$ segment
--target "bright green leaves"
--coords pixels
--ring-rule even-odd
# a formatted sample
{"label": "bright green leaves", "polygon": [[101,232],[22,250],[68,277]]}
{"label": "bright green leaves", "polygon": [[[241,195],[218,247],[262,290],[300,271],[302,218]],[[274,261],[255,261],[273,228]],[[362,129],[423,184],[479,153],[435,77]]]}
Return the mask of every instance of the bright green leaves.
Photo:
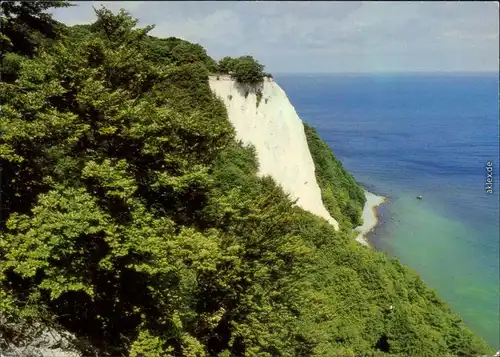
{"label": "bright green leaves", "polygon": [[171,350],[165,351],[162,346],[163,344],[161,339],[157,337],[153,336],[146,330],[141,330],[137,338],[134,342],[131,347],[129,357],[139,357],[143,356],[154,357],[168,357],[173,355],[168,352],[174,352]]}
{"label": "bright green leaves", "polygon": [[[25,120],[26,116],[26,112],[20,112],[6,104],[2,109],[0,128],[4,142],[14,146],[22,140],[29,140],[35,142],[39,140],[54,138],[66,134],[66,139],[68,143],[76,142],[86,128],[77,127],[75,123],[77,116],[71,113],[62,113],[53,109],[49,109],[46,111],[40,111],[35,114],[32,120],[29,121]],[[24,110],[32,109],[28,103]],[[70,130],[72,128],[76,129],[74,131]]]}
{"label": "bright green leaves", "polygon": [[39,286],[39,289],[44,290],[50,291],[50,297],[53,301],[57,299],[63,294],[72,291],[81,291],[87,293],[91,298],[93,295],[93,290],[91,286],[79,281],[74,277],[66,277],[59,275],[60,271],[52,271],[56,269],[48,269],[46,273],[48,278],[42,281]]}
{"label": "bright green leaves", "polygon": [[[94,110],[103,113],[104,119],[109,120],[111,116],[110,113],[115,110],[123,104],[123,97],[126,93],[119,91],[111,92],[105,85],[104,81],[92,77],[84,79],[76,96],[76,101],[81,110],[87,111]],[[97,75],[99,74],[95,69],[93,72]]]}
{"label": "bright green leaves", "polygon": [[184,192],[191,187],[205,187],[208,183],[208,172],[207,168],[200,165],[196,165],[188,170],[187,172],[187,168],[183,171],[183,175],[179,176],[172,176],[165,172],[161,172],[157,173],[157,180],[151,187],[154,189],[160,189],[164,187],[169,187],[175,192]]}
{"label": "bright green leaves", "polygon": [[43,92],[47,92],[46,89],[55,88],[59,89],[59,83],[54,80],[54,58],[46,53],[42,53],[40,56],[34,59],[25,59],[21,64],[21,69],[22,71],[19,75],[17,85],[26,90],[37,90]]}
{"label": "bright green leaves", "polygon": [[[82,290],[92,296],[93,292],[85,277],[85,266],[78,243],[82,236],[94,237],[108,227],[108,220],[97,207],[93,199],[81,189],[66,189],[59,191],[53,191],[40,196],[39,203],[33,210],[33,217],[13,214],[7,222],[8,232],[1,236],[1,246],[5,253],[5,260],[0,263],[0,268],[3,273],[11,270],[24,278],[31,278],[37,276],[43,277],[38,288],[50,291],[52,300],[58,298],[62,293],[72,290]],[[69,267],[62,266],[58,263],[63,261],[69,257],[74,258],[69,261]],[[68,274],[71,270],[74,274]]]}
{"label": "bright green leaves", "polygon": [[[106,216],[99,211],[93,198],[82,189],[69,188],[61,191],[53,191],[40,196],[38,205],[33,210],[33,216],[29,217],[25,215],[12,215],[7,224],[9,231],[8,235],[11,245],[26,248],[18,251],[13,249],[14,257],[18,258],[22,257],[27,253],[33,256],[39,255],[36,251],[32,251],[33,246],[43,252],[40,256],[44,258],[48,258],[47,246],[63,244],[77,238],[82,234],[95,234],[106,227]],[[28,239],[14,240],[13,233],[22,234]]]}
{"label": "bright green leaves", "polygon": [[110,159],[106,159],[101,163],[99,164],[94,161],[88,161],[82,171],[82,177],[94,179],[97,183],[99,185],[106,190],[107,195],[119,197],[125,201],[131,198],[137,189],[134,179],[128,170],[128,166],[129,166],[125,160],[120,160],[113,163]]}

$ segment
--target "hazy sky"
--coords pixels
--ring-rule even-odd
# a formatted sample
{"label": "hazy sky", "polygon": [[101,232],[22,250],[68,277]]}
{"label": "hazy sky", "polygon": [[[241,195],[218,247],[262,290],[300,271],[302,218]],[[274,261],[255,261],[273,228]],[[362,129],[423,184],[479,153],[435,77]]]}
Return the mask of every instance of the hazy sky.
{"label": "hazy sky", "polygon": [[92,6],[98,8],[102,5],[114,11],[124,8],[140,20],[139,25],[156,24],[151,34],[160,37],[174,36],[202,44],[211,56],[217,59],[225,55],[235,56],[251,54],[263,63],[269,72],[368,72],[433,71],[499,71],[499,11],[498,2],[330,2],[267,2],[263,1],[189,2],[134,2],[118,1],[114,2],[76,2],[77,7],[54,10],[55,18],[69,25],[92,22],[96,19]]}

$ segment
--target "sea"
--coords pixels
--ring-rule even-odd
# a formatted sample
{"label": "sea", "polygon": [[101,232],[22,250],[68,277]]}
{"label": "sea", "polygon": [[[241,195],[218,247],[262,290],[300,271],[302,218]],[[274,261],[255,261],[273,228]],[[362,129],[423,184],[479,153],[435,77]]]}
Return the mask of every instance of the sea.
{"label": "sea", "polygon": [[496,350],[500,349],[499,215],[499,73],[409,73],[405,74],[285,74],[275,75],[275,81],[284,89],[302,120],[316,128],[319,134],[360,184],[373,193],[387,197],[389,201],[378,209],[380,223],[368,238],[374,248],[397,258],[419,274],[425,282],[463,318],[467,326],[487,341]]}

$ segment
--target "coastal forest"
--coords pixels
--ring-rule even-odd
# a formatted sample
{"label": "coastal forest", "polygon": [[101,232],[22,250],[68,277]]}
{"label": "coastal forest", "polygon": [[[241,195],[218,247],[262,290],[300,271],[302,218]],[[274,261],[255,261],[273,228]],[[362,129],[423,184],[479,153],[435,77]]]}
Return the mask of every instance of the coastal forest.
{"label": "coastal forest", "polygon": [[364,200],[363,191],[313,129],[305,128],[325,206],[342,227],[337,231],[324,220],[295,206],[293,201],[271,177],[260,177],[254,149],[237,141],[224,104],[209,88],[209,74],[231,72],[241,81],[253,83],[264,76],[264,67],[250,56],[216,62],[203,47],[174,37],[160,38],[149,35],[153,27],[137,28],[138,21],[123,10],[115,14],[103,7],[97,10],[94,24],[69,27],[52,19],[49,9],[70,5],[64,1],[2,2],[0,113],[1,216],[0,243],[0,350],[29,343],[45,328],[67,335],[72,349],[84,356],[204,357],[351,356],[470,357],[493,352],[417,275],[394,259],[356,243],[352,228],[359,224]]}

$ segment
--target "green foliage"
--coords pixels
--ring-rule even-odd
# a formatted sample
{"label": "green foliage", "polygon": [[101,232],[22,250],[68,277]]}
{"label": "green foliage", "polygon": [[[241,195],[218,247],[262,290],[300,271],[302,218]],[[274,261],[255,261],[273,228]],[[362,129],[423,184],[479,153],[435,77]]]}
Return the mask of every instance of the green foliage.
{"label": "green foliage", "polygon": [[[146,34],[150,28],[136,29],[137,21],[124,12],[116,14],[101,8],[95,24],[70,28],[68,34],[34,56],[7,57],[16,72],[17,81],[0,85],[0,98],[3,104],[0,118],[3,216],[6,222],[0,231],[0,315],[5,322],[0,328],[1,338],[18,339],[29,339],[22,326],[42,324],[74,334],[79,342],[75,347],[85,355],[142,356],[470,356],[489,351],[414,273],[382,254],[361,247],[352,240],[348,227],[338,233],[325,221],[298,208],[270,177],[257,177],[258,165],[254,149],[236,141],[223,104],[211,91],[207,81],[211,63],[203,49],[176,38],[156,39]],[[361,191],[344,171],[334,166],[334,157],[307,134],[316,165],[324,160],[324,179],[339,179],[331,196],[345,192],[336,203],[341,216],[349,206],[363,205]],[[355,218],[348,216],[344,220],[353,224]]]}
{"label": "green foliage", "polygon": [[[159,66],[145,60],[140,50],[144,31],[132,29],[136,24],[122,13],[116,16],[105,10],[98,10],[99,22],[104,28],[94,36],[60,42],[37,58],[23,60],[16,84],[2,85],[2,99],[5,104],[1,119],[4,215],[8,224],[0,239],[2,281],[10,294],[22,291],[24,297],[15,304],[21,315],[28,301],[36,306],[46,306],[64,327],[104,351],[115,354],[128,349],[141,323],[151,333],[168,325],[173,313],[188,324],[194,301],[185,294],[193,289],[193,278],[205,268],[213,269],[215,263],[218,237],[215,232],[202,233],[189,228],[189,222],[197,221],[195,202],[204,202],[210,182],[207,171],[220,150],[231,141],[233,133],[222,104],[209,91],[206,68],[195,63],[175,67]],[[152,324],[155,309],[164,309],[166,320],[153,329]],[[182,329],[178,331],[179,349],[190,349],[189,337]],[[175,226],[185,222],[185,229]],[[124,287],[125,280],[134,282]]]}
{"label": "green foliage", "polygon": [[192,43],[178,38],[172,37],[164,39],[157,38],[147,35],[144,44],[144,55],[146,59],[156,64],[163,65],[170,63],[172,63],[178,66],[197,63],[199,64],[203,64],[210,73],[214,73],[217,72],[217,63],[208,55],[206,51],[201,45]]}
{"label": "green foliage", "polygon": [[[262,99],[263,94],[261,90],[258,90],[256,93],[256,107],[258,108],[259,105]],[[267,100],[266,103],[267,105]]]}
{"label": "green foliage", "polygon": [[171,348],[169,351],[164,351],[162,345],[161,341],[158,337],[154,337],[147,331],[140,331],[139,336],[132,346],[131,345],[130,357],[138,357],[142,356],[155,357],[172,356],[171,352],[173,352]]}
{"label": "green foliage", "polygon": [[239,58],[238,58],[236,63],[234,67],[234,72],[232,75],[238,83],[254,85],[259,83],[263,81],[264,75],[263,71],[265,67],[257,61],[251,56],[244,56]]}
{"label": "green foliage", "polygon": [[225,57],[220,60],[218,65],[218,69],[220,73],[229,74],[240,84],[247,84],[253,86],[263,81],[265,75],[263,71],[265,67],[261,64],[251,56],[242,56],[238,58]]}
{"label": "green foliage", "polygon": [[60,38],[63,31],[63,25],[56,21],[48,14],[44,11],[53,8],[73,6],[65,1],[33,1],[29,2],[17,1],[5,1],[0,4],[2,15],[2,31],[0,39],[1,40],[2,52],[7,51],[31,57],[36,54],[45,39],[56,39]]}
{"label": "green foliage", "polygon": [[230,72],[234,71],[236,63],[237,63],[237,59],[232,58],[228,56],[226,56],[221,59],[218,64],[218,68],[221,73],[223,73],[227,74]]}
{"label": "green foliage", "polygon": [[343,168],[342,164],[334,155],[326,143],[321,140],[314,128],[304,123],[304,128],[309,147],[316,169],[316,177],[322,193],[322,198],[326,208],[332,216],[339,222],[349,228],[353,228],[361,224],[361,215],[366,198],[362,189],[357,183],[352,175]]}
{"label": "green foliage", "polygon": [[51,8],[66,7],[71,6],[68,2],[62,1],[2,1],[0,5],[2,15],[0,19],[1,32],[0,33],[0,57],[1,63],[0,74],[2,81],[12,83],[17,78],[18,64],[19,60],[15,55],[22,56],[32,57],[44,47],[49,46],[53,41],[61,38],[64,33],[63,25],[56,21],[48,14],[45,11]]}
{"label": "green foliage", "polygon": [[207,68],[211,73],[215,72],[217,66],[215,61],[208,56],[205,49],[201,45],[197,44],[192,44],[186,41],[182,41],[172,49],[172,53],[174,61],[178,65],[200,62],[204,63]]}
{"label": "green foliage", "polygon": [[21,66],[21,62],[25,58],[22,56],[12,52],[8,52],[3,55],[1,59],[1,63],[0,74],[2,81],[9,82],[13,82],[17,78],[17,74]]}
{"label": "green foliage", "polygon": [[93,31],[94,27],[92,25],[88,24],[83,24],[85,25],[75,25],[71,27],[68,28],[67,31],[70,37],[78,40],[79,41],[83,41],[81,40],[85,37],[93,36],[94,35]]}
{"label": "green foliage", "polygon": [[125,41],[121,44],[138,44],[138,42],[144,39],[148,32],[154,28],[154,26],[149,26],[143,29],[134,29],[138,23],[138,19],[133,18],[123,9],[115,15],[109,10],[102,6],[100,10],[96,10],[98,17],[96,22],[90,26],[92,31],[112,42]]}

